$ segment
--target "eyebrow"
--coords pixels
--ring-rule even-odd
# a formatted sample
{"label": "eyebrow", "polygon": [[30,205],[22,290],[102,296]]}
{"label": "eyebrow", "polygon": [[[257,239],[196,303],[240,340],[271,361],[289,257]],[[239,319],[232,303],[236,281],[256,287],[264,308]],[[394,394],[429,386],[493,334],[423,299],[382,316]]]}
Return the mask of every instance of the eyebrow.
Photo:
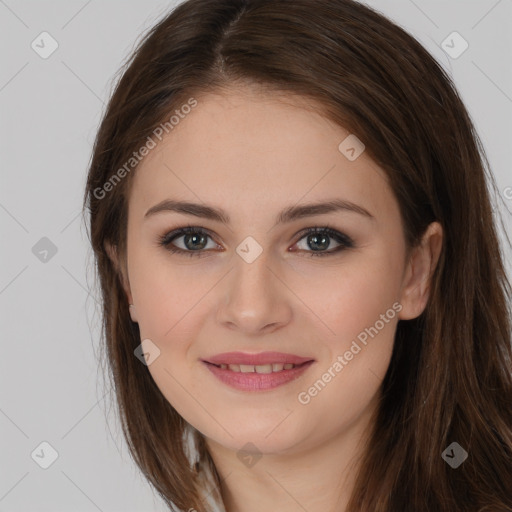
{"label": "eyebrow", "polygon": [[[349,201],[337,199],[327,201],[291,206],[284,209],[277,215],[275,224],[289,223],[293,221],[307,217],[341,211],[345,211],[359,214],[366,217],[371,220],[375,220],[375,217],[363,207]],[[152,207],[144,214],[145,219],[159,213],[166,212],[175,212],[220,222],[224,224],[230,224],[230,217],[224,210],[203,204],[166,199]]]}

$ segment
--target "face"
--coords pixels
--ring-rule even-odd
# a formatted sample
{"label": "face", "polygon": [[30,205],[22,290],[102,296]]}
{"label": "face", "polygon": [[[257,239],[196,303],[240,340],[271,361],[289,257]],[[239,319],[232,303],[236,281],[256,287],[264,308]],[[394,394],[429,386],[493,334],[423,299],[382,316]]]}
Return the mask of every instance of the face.
{"label": "face", "polygon": [[[389,364],[398,319],[419,315],[424,304],[414,296],[416,270],[409,266],[399,208],[383,171],[364,153],[350,152],[349,133],[299,102],[246,89],[234,89],[229,93],[197,97],[198,105],[143,159],[134,176],[129,202],[126,266],[126,290],[134,320],[140,325],[141,341],[149,339],[159,354],[147,367],[160,390],[181,416],[213,442],[236,451],[251,441],[263,453],[293,453],[316,446],[347,430],[372,407]],[[200,206],[174,209],[165,201],[194,203]],[[304,208],[315,203],[319,208]]]}

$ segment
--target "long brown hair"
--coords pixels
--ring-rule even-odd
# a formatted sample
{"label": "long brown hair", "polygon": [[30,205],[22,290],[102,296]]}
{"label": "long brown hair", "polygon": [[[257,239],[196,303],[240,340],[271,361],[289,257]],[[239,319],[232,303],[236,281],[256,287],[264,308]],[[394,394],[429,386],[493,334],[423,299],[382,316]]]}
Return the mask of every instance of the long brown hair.
{"label": "long brown hair", "polygon": [[[124,433],[135,462],[170,507],[172,503],[180,510],[207,510],[199,495],[197,474],[186,461],[182,439],[185,422],[163,396],[144,365],[133,354],[141,342],[138,324],[131,322],[120,271],[106,254],[105,241],[114,245],[123,263],[126,255],[127,199],[136,165],[114,183],[112,177],[148,139],[156,128],[190,98],[238,83],[255,84],[313,100],[324,115],[364,140],[369,156],[385,170],[400,207],[408,247],[415,247],[430,222],[439,221],[444,229],[444,242],[425,311],[416,319],[398,323],[391,363],[382,385],[379,410],[349,504],[349,512],[512,511],[512,369],[510,284],[507,280],[491,202],[494,183],[480,139],[451,80],[437,62],[413,37],[377,12],[353,0],[189,0],[182,3],[148,32],[125,65],[99,128],[90,165],[84,201],[90,215],[90,235],[102,291],[105,349]],[[468,452],[468,458],[455,470],[440,455],[454,441]],[[218,477],[204,443],[200,445],[201,459]]]}

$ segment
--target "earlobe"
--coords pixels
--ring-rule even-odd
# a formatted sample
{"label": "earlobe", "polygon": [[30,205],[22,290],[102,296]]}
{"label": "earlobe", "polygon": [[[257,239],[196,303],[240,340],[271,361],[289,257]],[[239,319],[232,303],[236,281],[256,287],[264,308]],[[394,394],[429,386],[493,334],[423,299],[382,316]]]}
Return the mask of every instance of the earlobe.
{"label": "earlobe", "polygon": [[430,292],[432,276],[437,266],[441,252],[442,247],[443,231],[441,225],[437,222],[433,222],[428,227],[419,245],[412,249],[409,259],[404,277],[401,300],[402,308],[399,315],[399,319],[406,320],[415,318],[421,315],[427,304]]}
{"label": "earlobe", "polygon": [[138,322],[135,310],[135,306],[133,304],[129,304],[129,310],[130,316],[133,322]]}

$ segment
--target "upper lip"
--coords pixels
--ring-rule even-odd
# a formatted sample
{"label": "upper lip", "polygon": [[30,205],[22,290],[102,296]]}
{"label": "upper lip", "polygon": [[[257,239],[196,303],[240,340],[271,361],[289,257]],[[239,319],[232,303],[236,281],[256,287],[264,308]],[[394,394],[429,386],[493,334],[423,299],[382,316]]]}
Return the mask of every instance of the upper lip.
{"label": "upper lip", "polygon": [[255,354],[240,352],[231,352],[227,353],[221,353],[202,360],[216,365],[225,364],[262,365],[275,363],[286,364],[293,364],[298,365],[315,359],[308,357],[301,357],[296,355],[278,352],[263,352]]}

